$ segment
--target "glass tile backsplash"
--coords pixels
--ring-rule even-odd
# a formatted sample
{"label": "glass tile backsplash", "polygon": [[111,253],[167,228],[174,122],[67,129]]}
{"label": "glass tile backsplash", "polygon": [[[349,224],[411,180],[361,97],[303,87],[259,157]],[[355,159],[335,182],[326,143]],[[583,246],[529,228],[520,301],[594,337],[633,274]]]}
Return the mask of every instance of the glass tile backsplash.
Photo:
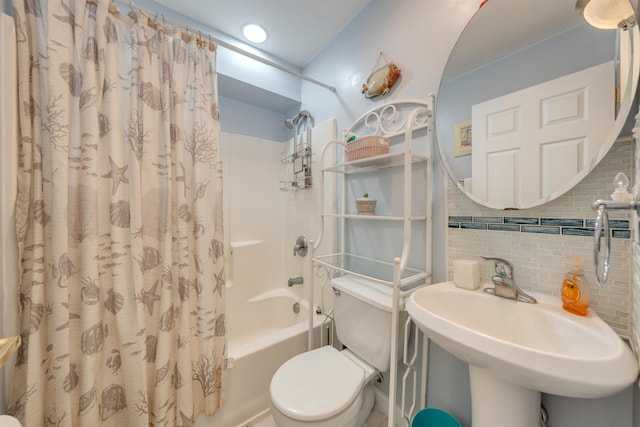
{"label": "glass tile backsplash", "polygon": [[[634,144],[630,140],[617,142],[594,170],[572,189],[554,200],[534,208],[518,210],[495,210],[476,204],[449,181],[446,194],[448,226],[447,231],[447,277],[450,281],[453,276],[453,259],[475,259],[480,261],[482,281],[488,282],[494,271],[493,264],[482,260],[481,256],[506,258],[513,263],[515,280],[523,289],[559,296],[562,282],[573,261],[566,256],[581,256],[586,278],[590,285],[592,299],[591,308],[617,332],[624,337],[640,336],[630,326],[632,317],[632,272],[631,240],[633,225],[627,212],[611,212],[610,217],[610,229],[612,240],[611,263],[612,267],[607,287],[602,288],[597,285],[593,255],[593,239],[595,214],[590,205],[597,199],[611,197],[613,177],[620,171],[633,177]],[[636,284],[634,300],[639,305],[640,285]],[[635,324],[640,323],[640,314],[636,314]]]}
{"label": "glass tile backsplash", "polygon": [[[594,226],[595,220],[590,218],[581,219],[561,218],[527,218],[511,217],[481,216],[476,217],[468,216],[450,216],[448,222],[449,228],[472,229],[481,230],[522,232],[546,234],[557,234],[592,237],[594,233]],[[622,238],[626,239],[630,238],[629,220],[610,220],[609,225],[612,238]]]}

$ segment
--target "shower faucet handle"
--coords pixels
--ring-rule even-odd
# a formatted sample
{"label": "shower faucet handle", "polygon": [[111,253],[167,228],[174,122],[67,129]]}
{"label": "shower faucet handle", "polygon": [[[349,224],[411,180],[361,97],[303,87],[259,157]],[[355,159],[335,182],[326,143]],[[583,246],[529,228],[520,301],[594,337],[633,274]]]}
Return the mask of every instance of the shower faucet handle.
{"label": "shower faucet handle", "polygon": [[308,251],[308,247],[306,238],[303,236],[299,236],[297,239],[293,249],[293,255],[296,256],[296,254],[302,257],[306,256]]}

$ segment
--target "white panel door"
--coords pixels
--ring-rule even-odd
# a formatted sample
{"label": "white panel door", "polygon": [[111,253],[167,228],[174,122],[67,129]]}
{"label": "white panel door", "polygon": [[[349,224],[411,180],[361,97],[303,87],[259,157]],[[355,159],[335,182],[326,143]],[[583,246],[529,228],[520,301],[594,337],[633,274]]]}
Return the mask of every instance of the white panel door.
{"label": "white panel door", "polygon": [[[590,159],[595,157],[615,119],[614,62],[609,62],[472,106],[473,138],[472,179],[472,191],[474,195],[491,203],[509,207],[522,207],[548,197],[563,188],[579,172],[590,164]],[[502,181],[512,178],[514,182],[508,184]],[[506,159],[511,159],[514,164],[508,164]]]}

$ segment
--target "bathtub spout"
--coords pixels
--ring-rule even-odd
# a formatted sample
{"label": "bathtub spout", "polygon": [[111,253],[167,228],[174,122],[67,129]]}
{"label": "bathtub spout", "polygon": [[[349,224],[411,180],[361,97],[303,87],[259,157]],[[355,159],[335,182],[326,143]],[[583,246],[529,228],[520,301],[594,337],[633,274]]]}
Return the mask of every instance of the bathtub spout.
{"label": "bathtub spout", "polygon": [[287,283],[288,287],[291,287],[295,285],[302,285],[304,282],[302,275],[297,277],[289,278]]}

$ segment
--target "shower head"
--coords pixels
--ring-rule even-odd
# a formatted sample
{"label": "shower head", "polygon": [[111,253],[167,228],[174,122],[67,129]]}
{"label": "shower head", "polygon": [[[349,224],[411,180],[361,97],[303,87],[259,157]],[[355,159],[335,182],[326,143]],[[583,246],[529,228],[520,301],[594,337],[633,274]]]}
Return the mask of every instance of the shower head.
{"label": "shower head", "polygon": [[286,119],[284,122],[285,126],[289,129],[294,129],[301,121],[302,120],[306,120],[311,118],[311,116],[309,112],[305,110],[302,110],[296,115],[290,119]]}
{"label": "shower head", "polygon": [[285,126],[289,129],[293,129],[294,127],[293,119],[286,119],[284,122]]}

